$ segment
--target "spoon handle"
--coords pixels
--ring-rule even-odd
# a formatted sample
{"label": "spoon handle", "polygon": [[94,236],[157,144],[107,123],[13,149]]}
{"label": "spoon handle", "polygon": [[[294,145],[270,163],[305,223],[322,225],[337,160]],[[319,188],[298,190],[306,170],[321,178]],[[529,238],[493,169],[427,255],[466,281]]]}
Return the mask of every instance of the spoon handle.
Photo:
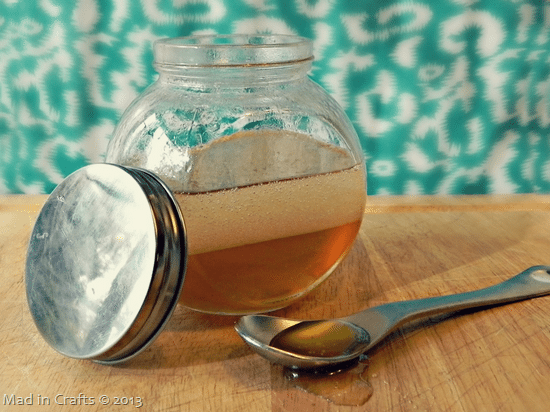
{"label": "spoon handle", "polygon": [[370,333],[371,340],[369,347],[373,346],[393,330],[407,322],[421,318],[466,309],[508,303],[528,298],[550,294],[550,266],[534,266],[503,282],[486,288],[465,293],[407,301],[395,302],[377,306],[342,319],[362,327]]}

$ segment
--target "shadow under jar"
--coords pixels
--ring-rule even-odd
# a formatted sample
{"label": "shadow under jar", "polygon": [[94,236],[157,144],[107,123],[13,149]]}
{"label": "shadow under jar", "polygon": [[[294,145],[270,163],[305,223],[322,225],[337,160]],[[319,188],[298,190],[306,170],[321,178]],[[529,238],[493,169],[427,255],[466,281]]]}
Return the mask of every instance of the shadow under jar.
{"label": "shadow under jar", "polygon": [[341,107],[307,75],[313,61],[311,41],[303,38],[283,35],[247,35],[213,36],[208,35],[158,40],[154,46],[155,67],[159,74],[158,79],[133,102],[122,116],[107,150],[106,162],[148,169],[161,178],[174,193],[184,216],[188,243],[188,265],[180,300],[187,307],[208,313],[233,314],[264,312],[284,307],[302,296],[327,278],[351,247],[360,227],[366,199],[366,180],[364,159],[357,135]]}

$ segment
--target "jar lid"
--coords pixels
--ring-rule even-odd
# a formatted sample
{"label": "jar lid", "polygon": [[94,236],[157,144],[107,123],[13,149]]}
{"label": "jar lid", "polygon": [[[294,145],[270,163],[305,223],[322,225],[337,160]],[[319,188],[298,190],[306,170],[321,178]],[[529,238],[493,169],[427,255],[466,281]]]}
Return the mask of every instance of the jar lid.
{"label": "jar lid", "polygon": [[201,35],[161,39],[154,42],[154,59],[156,65],[213,66],[243,66],[273,64],[280,64],[314,59],[312,41],[306,38],[291,35],[269,34],[232,34],[230,35]]}
{"label": "jar lid", "polygon": [[29,243],[26,265],[26,289],[28,304],[36,326],[44,338],[55,349],[65,356],[110,364],[124,361],[138,353],[154,340],[163,328],[177,304],[184,280],[187,258],[186,232],[181,212],[170,191],[158,177],[148,171],[109,164],[95,164],[84,167],[69,176],[50,194],[37,219]]}

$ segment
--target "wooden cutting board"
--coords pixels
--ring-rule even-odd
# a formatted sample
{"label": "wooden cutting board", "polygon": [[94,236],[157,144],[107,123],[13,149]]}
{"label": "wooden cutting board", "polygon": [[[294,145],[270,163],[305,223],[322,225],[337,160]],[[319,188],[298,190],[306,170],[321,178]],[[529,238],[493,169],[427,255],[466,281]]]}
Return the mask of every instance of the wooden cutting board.
{"label": "wooden cutting board", "polygon": [[[295,386],[297,382],[279,366],[273,366],[248,349],[232,329],[237,318],[203,315],[180,307],[156,342],[142,354],[123,365],[112,367],[65,358],[53,351],[38,334],[27,309],[24,287],[24,267],[26,247],[32,226],[45,196],[8,196],[0,199],[0,410],[127,411],[137,409],[152,411],[431,411],[547,411],[550,402],[550,296],[484,310],[426,320],[399,330],[370,352],[361,365],[359,391],[371,396],[363,405],[343,406]],[[369,199],[361,232],[351,252],[328,280],[304,299],[275,314],[299,318],[337,317],[390,301],[457,293],[493,285],[533,265],[550,264],[550,196],[522,196],[428,197],[399,198],[373,197]],[[346,392],[350,386],[343,385],[337,392]]]}

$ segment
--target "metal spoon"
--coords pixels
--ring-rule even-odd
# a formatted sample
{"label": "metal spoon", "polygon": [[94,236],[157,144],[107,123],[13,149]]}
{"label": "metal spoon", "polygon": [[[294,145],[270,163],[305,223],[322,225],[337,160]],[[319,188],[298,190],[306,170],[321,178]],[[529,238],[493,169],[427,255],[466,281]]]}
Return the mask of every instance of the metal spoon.
{"label": "metal spoon", "polygon": [[235,328],[244,341],[248,344],[259,354],[270,361],[293,368],[312,368],[332,365],[355,359],[378,343],[392,331],[407,322],[421,318],[466,309],[508,303],[550,293],[550,266],[534,266],[504,282],[484,289],[459,294],[383,304],[346,317],[330,320],[301,321],[262,315],[248,315],[243,317],[236,323]]}

